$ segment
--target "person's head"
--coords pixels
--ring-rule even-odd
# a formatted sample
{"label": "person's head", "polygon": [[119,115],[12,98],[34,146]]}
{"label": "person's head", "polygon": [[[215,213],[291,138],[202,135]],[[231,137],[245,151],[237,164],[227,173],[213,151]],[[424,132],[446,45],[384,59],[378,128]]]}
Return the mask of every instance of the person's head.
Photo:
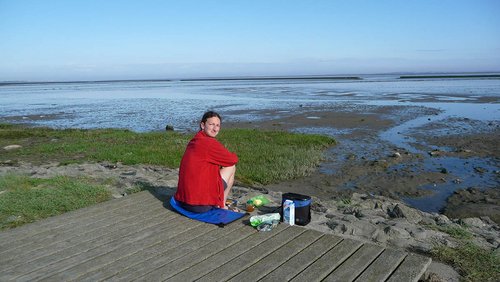
{"label": "person's head", "polygon": [[213,111],[209,111],[205,112],[201,120],[200,125],[200,130],[201,130],[206,134],[211,137],[216,137],[220,130],[221,122],[222,120],[219,114]]}

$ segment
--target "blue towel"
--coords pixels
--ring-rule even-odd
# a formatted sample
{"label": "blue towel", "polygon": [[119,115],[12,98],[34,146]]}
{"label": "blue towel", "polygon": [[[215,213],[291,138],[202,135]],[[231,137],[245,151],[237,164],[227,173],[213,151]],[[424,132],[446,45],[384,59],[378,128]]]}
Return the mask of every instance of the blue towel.
{"label": "blue towel", "polygon": [[202,213],[195,213],[184,209],[180,205],[172,196],[170,202],[171,206],[179,213],[189,218],[200,221],[217,225],[222,226],[241,218],[246,215],[244,213],[240,213],[229,210],[219,208],[215,208],[206,212]]}

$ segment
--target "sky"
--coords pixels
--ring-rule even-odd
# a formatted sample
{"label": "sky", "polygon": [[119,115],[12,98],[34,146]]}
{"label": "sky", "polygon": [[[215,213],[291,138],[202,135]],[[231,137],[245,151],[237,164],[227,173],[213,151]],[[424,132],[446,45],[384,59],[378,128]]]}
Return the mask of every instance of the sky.
{"label": "sky", "polygon": [[494,0],[376,0],[301,0],[207,0],[203,1],[185,0],[172,1],[130,0],[0,0],[0,81],[59,81],[82,80],[149,79],[212,77],[308,75],[328,75],[417,72],[500,72],[500,1]]}

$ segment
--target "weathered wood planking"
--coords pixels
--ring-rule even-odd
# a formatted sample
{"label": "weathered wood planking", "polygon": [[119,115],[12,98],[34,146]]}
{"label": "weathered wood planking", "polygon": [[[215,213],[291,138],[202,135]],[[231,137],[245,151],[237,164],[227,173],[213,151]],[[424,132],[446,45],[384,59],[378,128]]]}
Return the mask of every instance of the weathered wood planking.
{"label": "weathered wood planking", "polygon": [[323,233],[306,228],[281,224],[269,232],[258,232],[248,225],[248,217],[233,223],[223,228],[187,219],[170,210],[163,199],[159,199],[147,191],[40,221],[17,228],[0,232],[0,281],[128,281],[132,280],[153,281],[323,281],[417,281],[431,262],[429,258],[399,250],[382,248],[376,245]]}

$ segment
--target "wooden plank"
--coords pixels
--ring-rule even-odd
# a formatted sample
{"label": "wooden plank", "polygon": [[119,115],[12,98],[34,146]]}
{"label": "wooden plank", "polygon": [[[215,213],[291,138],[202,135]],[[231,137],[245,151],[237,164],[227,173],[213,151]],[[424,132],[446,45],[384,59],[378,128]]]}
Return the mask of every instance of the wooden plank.
{"label": "wooden plank", "polygon": [[223,228],[190,220],[164,208],[162,202],[148,192],[141,192],[125,198],[111,201],[0,233],[0,244],[5,245],[5,249],[0,248],[0,280],[95,281],[104,279],[116,281],[149,280],[189,281],[198,279],[208,281],[280,281],[284,280],[325,281],[385,281],[417,281],[432,261],[428,258],[395,250],[385,250],[377,246],[301,228],[281,224],[271,232],[259,232],[242,221],[233,223]]}
{"label": "wooden plank", "polygon": [[265,282],[284,281],[289,281],[299,273],[334,247],[340,242],[342,241],[341,237],[336,236],[328,234],[326,234],[320,238],[312,244],[302,251],[283,264],[278,268],[269,273],[259,281]]}
{"label": "wooden plank", "polygon": [[[234,282],[243,281],[256,281],[265,276],[270,272],[278,267],[301,251],[306,248],[324,235],[320,232],[311,230],[306,230],[306,231],[284,245],[267,256],[261,259],[256,263],[248,267],[229,280]],[[244,255],[245,259],[248,256]],[[229,263],[232,264],[234,260]]]}
{"label": "wooden plank", "polygon": [[296,228],[290,227],[290,228],[263,242],[234,258],[224,264],[220,264],[218,260],[210,260],[213,266],[213,270],[202,277],[197,281],[222,281],[234,276],[243,270],[256,263],[268,255],[280,248],[288,242],[295,239],[298,236],[305,232],[305,228]]}
{"label": "wooden plank", "polygon": [[[75,227],[80,228],[85,228],[85,227],[110,221],[109,219],[118,214],[120,214],[135,207],[140,207],[141,205],[136,202],[131,202],[122,208],[118,207],[104,212],[106,213],[93,213],[81,215],[76,214],[72,217],[67,217],[63,220],[61,218],[61,224],[52,227],[48,225],[42,227],[43,233],[38,230],[32,230],[31,224],[25,225],[20,227],[19,231],[23,232],[24,236],[18,236],[14,234],[10,234],[10,236],[19,237],[15,242],[16,243],[9,246],[0,248],[0,254],[7,251],[24,246],[34,245],[39,243],[38,241],[46,238],[50,238],[56,234],[66,234],[72,231]],[[150,205],[152,199],[144,196],[140,201],[140,203],[147,203]]]}
{"label": "wooden plank", "polygon": [[343,239],[341,242],[316,261],[308,266],[308,267],[292,279],[291,281],[321,281],[337,267],[362,246],[361,242],[349,239]]}
{"label": "wooden plank", "polygon": [[[150,205],[150,208],[142,209],[126,209],[130,212],[121,211],[121,214],[111,214],[103,215],[104,217],[109,216],[105,221],[97,221],[93,224],[77,226],[72,230],[67,230],[63,232],[59,230],[55,230],[42,236],[34,238],[32,243],[17,242],[10,250],[2,253],[0,259],[0,264],[5,264],[9,263],[14,259],[17,261],[23,261],[27,258],[33,259],[32,254],[39,253],[39,250],[43,248],[45,249],[50,248],[51,244],[55,248],[61,248],[65,245],[71,245],[77,242],[87,241],[100,234],[104,234],[115,227],[128,222],[133,222],[145,216],[149,216],[153,214],[164,212],[165,208],[158,204],[154,205]],[[20,245],[16,247],[17,243]]]}
{"label": "wooden plank", "polygon": [[[214,241],[208,243],[204,242],[205,235],[196,241],[181,245],[174,249],[168,251],[168,253],[158,255],[150,259],[145,260],[122,271],[108,280],[113,281],[129,281],[141,278],[138,280],[145,280],[144,276],[157,269],[161,268],[165,276],[171,276],[209,257],[214,254],[243,240],[247,237],[251,235],[254,231],[246,227],[238,229],[234,232],[227,234]],[[240,223],[232,223],[232,225]]]}
{"label": "wooden plank", "polygon": [[381,255],[355,280],[357,281],[370,282],[385,281],[403,260],[406,257],[407,253],[405,252],[392,249],[385,249]]}
{"label": "wooden plank", "polygon": [[[90,242],[98,240],[99,242],[104,243],[110,239],[116,238],[116,236],[123,236],[131,226],[139,225],[144,220],[149,218],[157,220],[170,220],[174,218],[175,214],[168,215],[159,212],[152,217],[146,213],[140,213],[136,216],[132,216],[122,221],[120,221],[109,227],[105,228],[101,228],[88,233],[75,234],[75,236],[61,241],[56,241],[53,243],[38,245],[31,250],[6,257],[3,263],[5,265],[4,270],[14,267],[20,264],[25,264],[34,260],[61,252],[68,248],[80,245],[84,243]],[[162,211],[160,207],[157,211]]]}
{"label": "wooden plank", "polygon": [[[124,237],[129,233],[131,228],[135,228],[139,232],[143,228],[154,224],[145,224],[137,220],[131,221],[129,225],[118,226],[119,228],[110,233],[107,233],[92,240],[84,242],[77,242],[69,247],[61,249],[54,248],[43,249],[34,255],[35,259],[29,259],[24,262],[8,268],[0,272],[0,280],[4,277],[8,277],[10,276],[15,277],[25,275],[33,272],[37,272],[51,265],[56,265],[61,261],[67,260],[74,256],[93,250]],[[161,221],[162,219],[159,215],[156,220]]]}
{"label": "wooden plank", "polygon": [[[5,264],[4,270],[17,267],[23,267],[21,266],[45,258],[43,257],[58,256],[67,249],[74,248],[93,241],[97,241],[101,244],[104,244],[129,232],[128,229],[134,226],[141,227],[140,220],[146,217],[146,215],[142,215],[137,218],[132,217],[125,221],[111,227],[98,230],[95,232],[84,237],[80,237],[72,238],[67,241],[55,242],[54,244],[44,245],[40,245],[32,252],[20,253],[10,258],[9,262]],[[164,219],[169,220],[170,218],[159,214],[153,217],[158,220]]]}
{"label": "wooden plank", "polygon": [[[213,225],[210,226],[204,225],[200,222],[193,222],[193,224],[188,224],[181,223],[181,225],[176,225],[175,222],[173,224],[169,225],[158,233],[154,233],[149,236],[122,246],[118,248],[112,249],[108,252],[91,258],[89,260],[80,262],[73,266],[62,271],[61,270],[43,280],[50,281],[66,281],[74,277],[80,276],[88,272],[97,270],[111,261],[124,257],[130,256],[139,252],[146,248],[153,247],[161,243],[163,240],[168,241],[184,231],[189,231],[197,227],[202,226],[205,231],[209,231],[217,227]],[[142,255],[137,255],[135,259],[142,259]]]}
{"label": "wooden plank", "polygon": [[166,223],[169,219],[164,219],[160,218],[144,222],[137,222],[127,227],[126,229],[111,233],[107,233],[107,236],[88,242],[82,243],[66,249],[60,252],[53,253],[17,267],[0,276],[1,281],[6,275],[9,280],[13,271],[16,275],[23,274],[15,280],[31,280],[40,279],[62,268],[66,268],[103,252],[111,248],[115,248],[146,236],[153,232],[158,232],[165,227]]}
{"label": "wooden plank", "polygon": [[87,219],[91,222],[101,215],[100,212],[110,212],[116,209],[122,209],[128,205],[134,205],[139,201],[151,199],[152,195],[148,192],[144,191],[139,193],[133,194],[129,196],[100,203],[95,205],[72,211],[59,215],[38,221],[19,227],[0,232],[0,250],[8,247],[13,243],[25,239],[23,238],[42,236],[44,232],[51,232],[56,229],[66,226],[77,226],[82,223],[73,222],[75,218]]}
{"label": "wooden plank", "polygon": [[383,250],[383,248],[379,246],[371,244],[365,244],[360,248],[352,255],[331,273],[322,281],[353,281],[358,275],[364,271],[372,261],[374,261]]}
{"label": "wooden plank", "polygon": [[165,271],[166,268],[159,269],[152,275],[141,277],[141,279],[150,280],[151,277],[161,279],[151,279],[154,280],[163,280],[167,277],[169,281],[182,281],[195,280],[205,275],[219,266],[223,264],[231,261],[235,258],[252,250],[267,241],[276,238],[286,238],[293,233],[288,231],[288,226],[280,224],[271,232],[259,232],[250,227],[244,228],[248,236],[242,240],[230,245],[224,242],[214,250],[212,247],[199,249],[197,252],[178,260],[173,264],[168,265],[167,267],[176,269],[176,271]]}
{"label": "wooden plank", "polygon": [[91,282],[106,279],[118,274],[122,271],[146,261],[162,257],[168,257],[174,261],[179,254],[178,249],[186,250],[185,246],[188,245],[195,248],[199,248],[235,231],[244,227],[244,225],[236,224],[231,224],[223,228],[216,227],[210,224],[202,224],[190,230],[186,230],[173,238],[167,240],[163,240],[160,244],[141,250],[140,253],[134,254],[111,261],[107,264],[103,264],[101,268],[85,273],[85,274],[75,278],[79,281],[87,281]]}
{"label": "wooden plank", "polygon": [[388,282],[411,281],[417,282],[424,273],[427,268],[431,263],[431,259],[427,257],[410,253],[403,261],[398,267],[393,274],[389,277]]}

